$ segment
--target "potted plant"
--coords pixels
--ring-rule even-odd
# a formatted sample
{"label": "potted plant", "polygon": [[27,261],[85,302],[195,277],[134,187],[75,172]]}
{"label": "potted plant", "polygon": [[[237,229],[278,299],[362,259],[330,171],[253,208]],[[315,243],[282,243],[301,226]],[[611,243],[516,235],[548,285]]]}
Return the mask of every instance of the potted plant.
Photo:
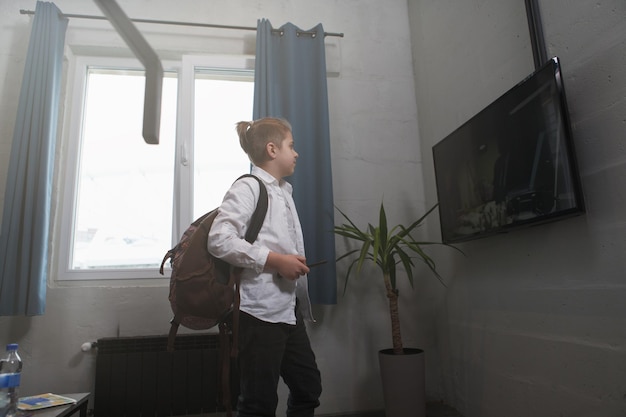
{"label": "potted plant", "polygon": [[415,259],[424,262],[437,279],[446,286],[436,269],[436,265],[432,258],[423,251],[422,247],[428,245],[445,245],[461,251],[453,246],[438,242],[425,242],[416,240],[411,234],[423,223],[425,219],[437,206],[436,204],[422,216],[408,226],[400,225],[389,228],[383,203],[380,205],[378,225],[368,224],[367,229],[360,229],[345,213],[337,209],[348,223],[334,227],[334,233],[359,243],[359,247],[351,250],[336,259],[337,261],[356,255],[347,269],[344,287],[345,292],[349,276],[354,272],[358,274],[366,261],[372,262],[380,268],[384,282],[390,316],[393,348],[381,350],[379,356],[387,416],[425,416],[424,368],[423,350],[414,348],[405,348],[402,341],[398,303],[397,268],[402,266],[411,285],[413,287]]}

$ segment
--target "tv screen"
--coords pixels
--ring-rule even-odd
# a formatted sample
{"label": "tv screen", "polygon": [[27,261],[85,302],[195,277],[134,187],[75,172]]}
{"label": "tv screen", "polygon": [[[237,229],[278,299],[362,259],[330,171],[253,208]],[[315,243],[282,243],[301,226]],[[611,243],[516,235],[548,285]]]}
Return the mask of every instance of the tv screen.
{"label": "tv screen", "polygon": [[484,237],[524,226],[560,219],[584,213],[584,203],[577,166],[559,60],[555,57],[504,94],[433,147],[433,153],[442,237],[442,242],[451,243]]}

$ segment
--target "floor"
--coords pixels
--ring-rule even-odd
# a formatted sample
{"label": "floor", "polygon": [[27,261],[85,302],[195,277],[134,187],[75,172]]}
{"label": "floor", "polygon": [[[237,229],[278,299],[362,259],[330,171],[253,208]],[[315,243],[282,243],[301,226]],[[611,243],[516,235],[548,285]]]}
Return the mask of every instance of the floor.
{"label": "floor", "polygon": [[453,408],[442,403],[436,402],[438,403],[428,403],[426,407],[426,413],[427,417],[463,417],[457,410]]}
{"label": "floor", "polygon": [[[439,402],[429,402],[426,406],[426,417],[463,417],[458,411],[451,407]],[[384,411],[370,411],[372,412],[351,413],[347,414],[335,415],[331,415],[319,416],[322,417],[385,417]]]}
{"label": "floor", "polygon": [[[426,417],[463,417],[458,411],[451,407],[439,402],[430,402],[426,404]],[[320,417],[385,417],[385,413],[382,411],[357,412],[353,413],[331,414],[324,414],[318,416]],[[188,417],[226,417],[226,413],[216,413],[207,415],[187,416]]]}

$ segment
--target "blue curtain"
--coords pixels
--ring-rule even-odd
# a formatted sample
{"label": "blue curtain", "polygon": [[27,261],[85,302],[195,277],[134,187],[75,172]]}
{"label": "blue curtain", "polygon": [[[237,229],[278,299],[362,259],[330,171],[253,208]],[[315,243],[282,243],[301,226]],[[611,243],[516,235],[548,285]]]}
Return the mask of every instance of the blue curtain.
{"label": "blue curtain", "polygon": [[328,105],[324,37],[324,31],[321,24],[304,32],[289,22],[275,31],[268,20],[260,19],[257,26],[254,105],[253,112],[254,119],[265,117],[283,117],[292,124],[296,150],[300,154],[295,174],[287,179],[294,185],[294,198],[302,225],[308,262],[312,263],[321,260],[328,260],[326,264],[313,268],[309,276],[309,290],[312,302],[316,304],[336,304],[336,292],[335,239],[333,234],[334,212],[330,150]]}
{"label": "blue curtain", "polygon": [[12,143],[10,163],[8,171],[0,236],[0,315],[41,315],[45,312],[46,281],[48,265],[48,245],[52,182],[64,42],[68,21],[53,3],[37,2],[31,32]]}

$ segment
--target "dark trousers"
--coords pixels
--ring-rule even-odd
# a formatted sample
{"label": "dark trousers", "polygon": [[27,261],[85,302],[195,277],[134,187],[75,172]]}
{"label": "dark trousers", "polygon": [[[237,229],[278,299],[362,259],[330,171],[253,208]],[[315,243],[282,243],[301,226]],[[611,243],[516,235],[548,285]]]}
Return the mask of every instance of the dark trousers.
{"label": "dark trousers", "polygon": [[241,311],[239,334],[240,346],[239,357],[240,391],[237,408],[239,417],[274,417],[278,401],[277,388],[281,376],[289,389],[287,417],[313,417],[315,408],[319,405],[319,397],[322,392],[320,375],[301,314],[297,312],[297,324],[269,323],[255,318]]}

